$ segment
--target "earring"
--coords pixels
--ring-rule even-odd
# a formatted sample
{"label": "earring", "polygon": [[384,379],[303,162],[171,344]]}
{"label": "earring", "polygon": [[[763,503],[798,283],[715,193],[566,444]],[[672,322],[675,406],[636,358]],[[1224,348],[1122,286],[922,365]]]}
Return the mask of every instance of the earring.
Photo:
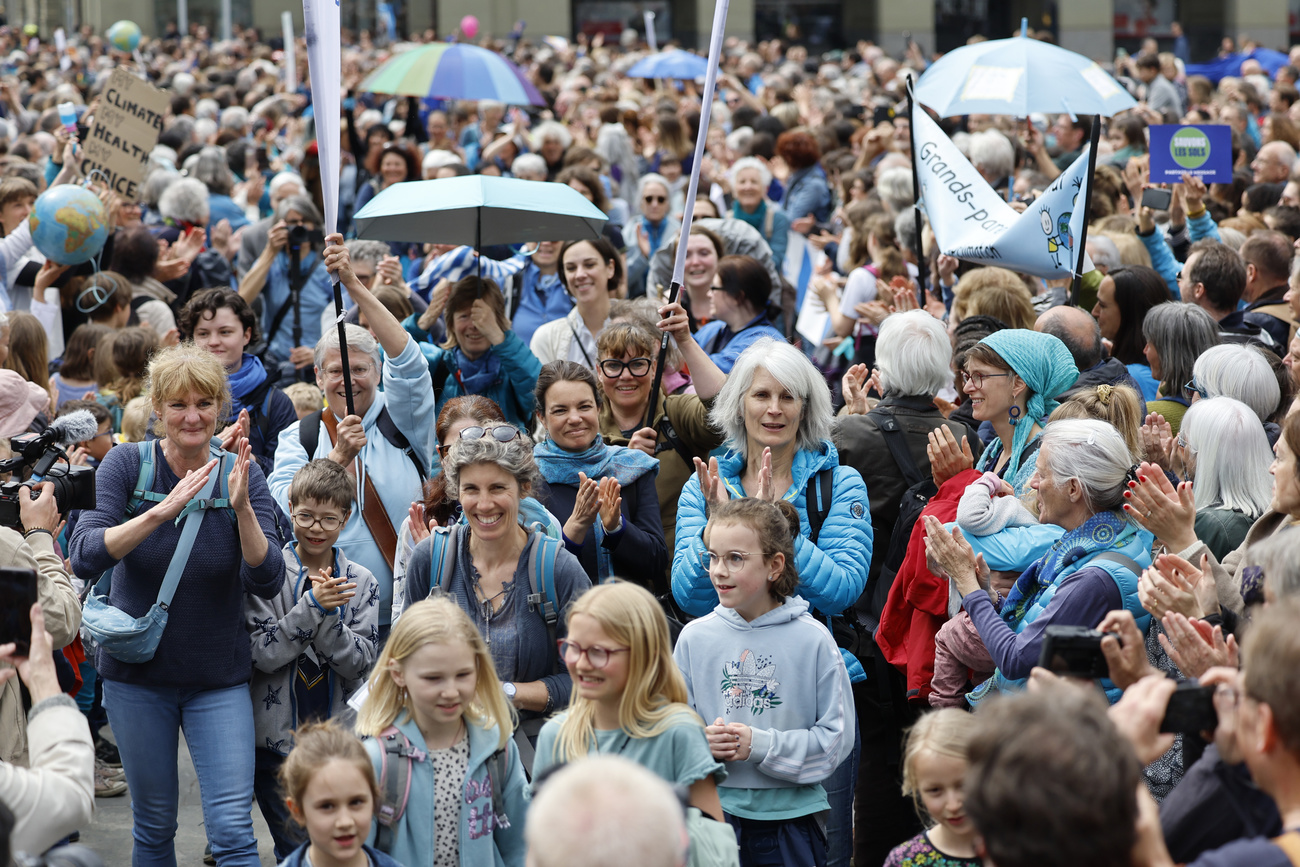
{"label": "earring", "polygon": [[1008,418],[1009,424],[1013,427],[1018,426],[1021,410],[1018,405],[1013,404],[1008,411]]}

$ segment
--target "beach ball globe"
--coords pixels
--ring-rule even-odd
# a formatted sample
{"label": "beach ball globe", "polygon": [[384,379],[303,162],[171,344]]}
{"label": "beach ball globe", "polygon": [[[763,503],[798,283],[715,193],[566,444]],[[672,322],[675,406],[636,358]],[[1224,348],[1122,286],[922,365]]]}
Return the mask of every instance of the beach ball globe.
{"label": "beach ball globe", "polygon": [[34,245],[47,258],[61,265],[75,265],[89,261],[101,251],[108,237],[107,215],[100,199],[84,187],[72,183],[50,188],[36,199],[29,221],[29,226]]}
{"label": "beach ball globe", "polygon": [[106,36],[112,45],[118,50],[129,53],[135,51],[139,44],[141,37],[141,30],[137,24],[128,20],[120,20],[110,26],[106,32]]}

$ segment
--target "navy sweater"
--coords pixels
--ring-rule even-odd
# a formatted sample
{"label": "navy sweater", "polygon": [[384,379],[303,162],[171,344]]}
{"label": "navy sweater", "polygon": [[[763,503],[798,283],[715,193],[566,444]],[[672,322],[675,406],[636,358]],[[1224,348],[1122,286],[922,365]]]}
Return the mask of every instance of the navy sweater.
{"label": "navy sweater", "polygon": [[[148,686],[199,689],[226,688],[250,681],[252,667],[249,642],[243,615],[243,593],[274,599],[284,579],[284,565],[273,516],[273,501],[261,469],[255,463],[249,466],[250,500],[269,543],[264,561],[254,568],[243,562],[237,530],[228,511],[207,511],[170,607],[167,625],[152,661],[137,665],[122,663],[99,650],[95,667],[105,679]],[[135,618],[144,615],[155,602],[182,530],[168,520],[120,561],[112,559],[104,545],[105,530],[123,523],[124,511],[140,472],[139,448],[131,442],[113,447],[96,472],[97,509],[82,511],[69,547],[74,573],[89,581],[107,569],[114,569],[109,602]],[[152,490],[165,495],[180,481],[164,459],[159,442],[154,443],[155,478]],[[138,509],[141,513],[157,505],[147,501]]]}
{"label": "navy sweater", "polygon": [[[622,532],[604,536],[605,547],[610,551],[615,576],[640,584],[656,592],[666,590],[664,578],[668,568],[668,556],[654,473],[645,473],[632,484],[621,491]],[[565,484],[547,484],[538,494],[539,500],[563,525],[571,515],[576,501],[577,487]],[[592,583],[597,583],[596,532],[594,526],[586,535],[581,545],[576,548],[566,545],[579,559]]]}

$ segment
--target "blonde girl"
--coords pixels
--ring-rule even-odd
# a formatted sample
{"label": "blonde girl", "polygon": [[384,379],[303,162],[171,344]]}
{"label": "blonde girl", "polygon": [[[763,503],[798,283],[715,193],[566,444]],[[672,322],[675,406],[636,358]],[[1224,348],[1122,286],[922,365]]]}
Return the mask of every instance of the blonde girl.
{"label": "blonde girl", "polygon": [[968,713],[952,708],[945,708],[923,715],[909,733],[903,758],[903,794],[911,796],[918,812],[933,823],[927,830],[895,848],[886,859],[884,867],[953,867],[982,864],[974,849],[975,829],[963,806],[963,785],[969,764],[967,754],[971,718]]}
{"label": "blonde girl", "polygon": [[617,754],[642,765],[672,784],[689,789],[690,804],[718,821],[723,820],[716,784],[727,776],[724,767],[712,757],[701,718],[689,707],[686,686],[672,657],[667,622],[657,601],[644,587],[618,580],[589,589],[574,603],[567,617],[567,637],[560,642],[560,652],[573,680],[573,691],[568,709],[547,721],[538,738],[535,776],[554,764],[574,761],[592,753]]}
{"label": "blonde girl", "polygon": [[371,676],[368,695],[358,717],[357,728],[381,783],[386,774],[409,781],[385,807],[394,818],[387,825],[377,825],[369,840],[404,864],[440,867],[516,867],[524,863],[525,776],[512,735],[515,716],[496,675],[486,643],[468,616],[449,598],[434,597],[410,605],[395,626]]}
{"label": "blonde girl", "polygon": [[688,624],[680,636],[673,655],[686,680],[689,702],[704,719],[715,721],[705,729],[714,758],[727,764],[728,776],[719,787],[720,802],[739,839],[741,865],[767,864],[778,850],[786,867],[821,867],[827,863],[827,842],[816,815],[831,808],[822,782],[849,756],[854,745],[855,716],[847,669],[827,627],[811,616],[806,600],[792,595],[798,584],[793,540],[800,528],[798,512],[787,502],[748,498],[715,504],[703,535],[701,559],[720,602],[713,612]]}
{"label": "blonde girl", "polygon": [[308,839],[282,862],[281,867],[402,867],[394,859],[364,844],[380,796],[373,768],[365,749],[355,736],[330,722],[309,724],[295,731],[295,746],[279,769],[279,780],[290,815],[306,832]]}

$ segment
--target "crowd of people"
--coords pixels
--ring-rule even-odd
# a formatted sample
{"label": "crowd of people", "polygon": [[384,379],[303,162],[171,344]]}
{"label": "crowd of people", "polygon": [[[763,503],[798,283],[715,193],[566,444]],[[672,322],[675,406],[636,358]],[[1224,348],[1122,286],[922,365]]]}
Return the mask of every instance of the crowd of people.
{"label": "crowd of people", "polygon": [[[485,42],[522,67],[546,106],[382,96],[359,86],[396,49],[344,34],[341,177],[322,177],[304,50],[290,91],[281,49],[249,28],[220,43],[198,26],[123,52],[84,29],[62,57],[41,37],[0,27],[0,458],[12,456],[14,526],[0,528],[0,566],[29,571],[36,605],[10,615],[0,671],[0,839],[34,856],[90,830],[95,799],[131,795],[133,865],[176,864],[180,735],[198,775],[210,864],[260,865],[252,804],[269,826],[276,863],[292,865],[831,865],[1282,865],[1300,862],[1300,712],[1297,708],[1300,522],[1300,48],[1267,75],[1256,59],[1212,82],[1151,42],[1107,65],[1139,105],[1104,122],[1088,206],[1090,272],[1071,284],[945,256],[927,224],[918,239],[904,83],[931,62],[915,49],[896,59],[870,43],[818,57],[796,42],[727,40],[707,129],[696,84],[629,79],[638,38]],[[476,174],[569,185],[609,217],[599,234],[485,248],[358,239],[353,214],[392,185]],[[91,262],[63,267],[35,248],[28,215],[48,187],[79,181],[80,150],[116,65],[146,76],[170,101],[136,202],[85,178],[105,206],[110,238]],[[1089,117],[943,118],[943,128],[989,184],[1022,211],[1088,146]],[[1181,122],[1230,126],[1234,182],[1208,185],[1186,174],[1163,212],[1150,209],[1149,125]],[[56,466],[94,468],[95,506],[68,509],[14,437],[66,428],[72,413],[95,423]],[[816,301],[829,315],[822,335],[795,328],[801,306]],[[339,226],[325,226],[323,187],[338,184]],[[667,290],[681,243],[686,267],[679,299]],[[1068,635],[1084,643],[1084,663],[1059,648]]]}

